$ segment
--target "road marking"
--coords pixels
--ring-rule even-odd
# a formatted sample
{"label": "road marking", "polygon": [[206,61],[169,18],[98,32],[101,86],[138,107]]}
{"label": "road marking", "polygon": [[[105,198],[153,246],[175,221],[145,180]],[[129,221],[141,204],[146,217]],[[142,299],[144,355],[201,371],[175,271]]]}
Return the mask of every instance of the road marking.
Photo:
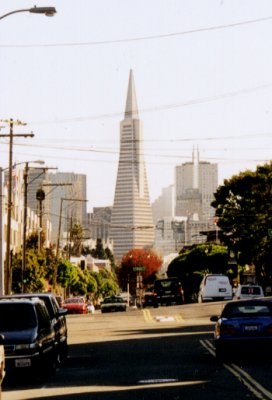
{"label": "road marking", "polygon": [[156,321],[161,322],[171,322],[175,321],[175,318],[172,316],[157,316],[155,317]]}
{"label": "road marking", "polygon": [[142,310],[143,312],[144,318],[146,322],[153,322],[153,323],[155,322],[149,310],[147,309]]}
{"label": "road marking", "polygon": [[[250,375],[238,366],[238,365],[231,363],[232,364],[225,363],[221,364],[229,371],[253,393],[258,399],[263,400],[268,400],[266,399],[272,400],[272,393],[266,389],[260,384]],[[214,347],[209,340],[200,340],[200,344],[207,350],[215,357],[216,355]]]}
{"label": "road marking", "polygon": [[153,317],[151,314],[150,310],[146,309],[143,310],[143,315],[146,322],[152,323],[157,322],[182,322],[183,320],[182,316],[181,315],[169,316],[157,316]]}
{"label": "road marking", "polygon": [[180,380],[176,379],[167,379],[161,378],[163,379],[153,379],[141,380],[137,382],[141,384],[145,384],[162,383],[177,382]]}

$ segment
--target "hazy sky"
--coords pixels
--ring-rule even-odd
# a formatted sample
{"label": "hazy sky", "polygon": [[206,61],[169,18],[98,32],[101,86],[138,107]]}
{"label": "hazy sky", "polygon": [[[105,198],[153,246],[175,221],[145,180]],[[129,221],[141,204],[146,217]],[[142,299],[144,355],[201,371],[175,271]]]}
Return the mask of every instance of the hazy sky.
{"label": "hazy sky", "polygon": [[[0,119],[19,119],[27,123],[27,127],[14,127],[14,133],[34,132],[35,138],[15,139],[14,160],[19,162],[43,159],[49,167],[57,167],[60,172],[86,173],[88,189],[88,207],[111,205],[113,201],[118,162],[119,140],[119,124],[123,118],[130,69],[133,69],[139,110],[144,129],[145,157],[151,202],[159,196],[162,188],[174,183],[175,166],[191,159],[193,146],[199,146],[201,160],[218,163],[220,184],[226,178],[271,159],[272,143],[272,0],[46,0],[40,1],[11,0],[0,2],[0,16],[10,11],[38,6],[55,6],[58,14],[53,18],[27,13],[16,14],[0,20]],[[0,139],[0,165],[4,168],[8,166],[8,139]],[[8,128],[2,128],[1,133],[8,133]]]}

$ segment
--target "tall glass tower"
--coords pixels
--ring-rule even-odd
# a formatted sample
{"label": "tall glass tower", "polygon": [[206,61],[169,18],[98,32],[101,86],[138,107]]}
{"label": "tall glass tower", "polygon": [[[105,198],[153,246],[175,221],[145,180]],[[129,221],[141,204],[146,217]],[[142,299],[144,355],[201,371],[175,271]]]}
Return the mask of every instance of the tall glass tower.
{"label": "tall glass tower", "polygon": [[111,222],[110,236],[113,241],[113,247],[116,260],[120,260],[129,250],[137,248],[148,248],[152,247],[154,240],[154,229],[148,189],[143,147],[142,123],[139,119],[134,80],[132,69],[130,72],[125,112],[124,117],[120,124],[120,146],[119,161],[115,193],[114,203],[112,211]]}

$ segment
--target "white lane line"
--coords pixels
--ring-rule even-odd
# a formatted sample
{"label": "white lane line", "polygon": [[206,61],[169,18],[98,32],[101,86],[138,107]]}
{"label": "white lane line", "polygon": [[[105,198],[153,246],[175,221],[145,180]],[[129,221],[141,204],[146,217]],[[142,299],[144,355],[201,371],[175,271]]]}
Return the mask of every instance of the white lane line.
{"label": "white lane line", "polygon": [[[251,375],[250,375],[235,364],[232,363],[230,364],[223,363],[222,365],[229,371],[240,381],[259,399],[262,400],[268,400],[266,399],[272,400],[272,393],[266,389],[254,379],[253,379]],[[214,347],[209,340],[200,340],[200,344],[207,350],[215,357],[216,355]]]}

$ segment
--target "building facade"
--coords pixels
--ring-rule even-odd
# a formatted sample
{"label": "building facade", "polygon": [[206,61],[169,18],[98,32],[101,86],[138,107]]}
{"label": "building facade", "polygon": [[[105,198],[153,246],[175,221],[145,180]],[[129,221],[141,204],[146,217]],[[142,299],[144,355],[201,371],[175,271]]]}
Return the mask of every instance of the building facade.
{"label": "building facade", "polygon": [[57,172],[48,174],[48,184],[51,186],[45,186],[49,194],[50,191],[50,206],[48,211],[50,214],[52,225],[52,243],[56,244],[58,240],[59,223],[61,217],[61,222],[60,241],[66,241],[72,225],[76,223],[81,225],[83,229],[87,229],[88,225],[86,195],[87,197],[86,174],[78,174],[70,172]]}
{"label": "building facade", "polygon": [[216,192],[218,185],[218,165],[203,161],[199,161],[199,154],[198,150],[193,152],[193,157],[192,162],[187,162],[176,167],[175,188],[176,186],[176,208],[175,215],[181,216],[194,217],[198,216],[198,220],[208,221],[213,219],[214,215],[214,210],[211,206],[211,203],[214,199],[214,193]]}
{"label": "building facade", "polygon": [[93,211],[92,213],[88,213],[88,221],[90,238],[91,238],[95,241],[100,238],[103,242],[103,243],[107,243],[109,241],[110,235],[110,225],[111,219],[112,207],[93,207]]}
{"label": "building facade", "polygon": [[170,186],[163,188],[162,189],[161,195],[152,203],[152,212],[154,224],[156,225],[157,221],[165,217],[174,217],[175,213],[175,189],[174,185],[170,185]]}
{"label": "building facade", "polygon": [[120,260],[130,249],[137,248],[148,248],[152,247],[154,239],[154,229],[148,187],[144,157],[142,123],[139,118],[133,73],[131,70],[130,72],[124,120],[120,124],[120,147],[119,160],[115,192],[114,202],[111,219],[110,235],[113,240],[113,247],[116,260]]}

